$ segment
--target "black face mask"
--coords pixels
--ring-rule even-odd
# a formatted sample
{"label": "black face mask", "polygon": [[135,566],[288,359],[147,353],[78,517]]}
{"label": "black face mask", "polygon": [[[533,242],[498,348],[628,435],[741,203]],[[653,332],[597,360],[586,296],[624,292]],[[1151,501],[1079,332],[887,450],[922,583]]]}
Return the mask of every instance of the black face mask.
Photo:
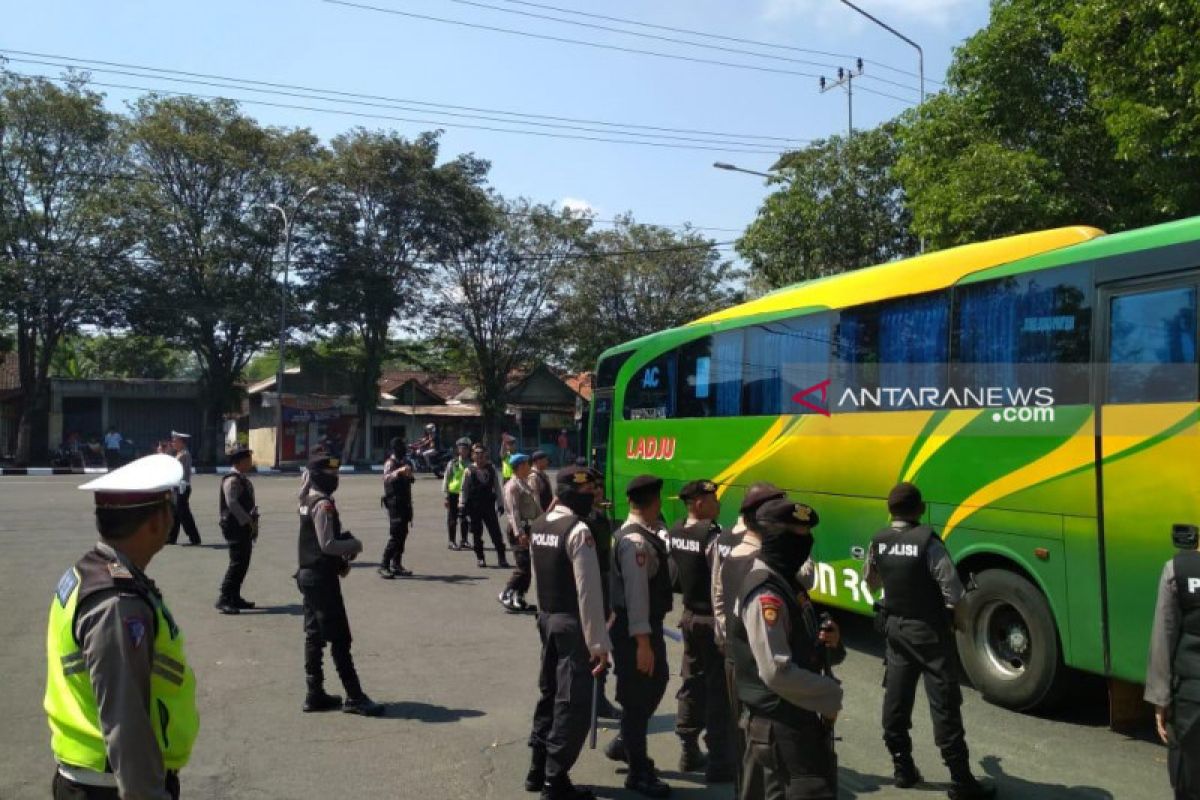
{"label": "black face mask", "polygon": [[765,563],[797,586],[797,574],[810,555],[813,548],[814,541],[812,535],[798,535],[792,532],[764,537],[760,556]]}
{"label": "black face mask", "polygon": [[595,498],[591,493],[588,493],[574,490],[568,490],[559,492],[558,497],[559,502],[568,508],[576,515],[581,518],[585,518],[591,514]]}
{"label": "black face mask", "polygon": [[338,489],[339,481],[339,475],[335,473],[329,473],[322,471],[314,471],[310,473],[310,479],[313,486],[326,495],[330,495]]}

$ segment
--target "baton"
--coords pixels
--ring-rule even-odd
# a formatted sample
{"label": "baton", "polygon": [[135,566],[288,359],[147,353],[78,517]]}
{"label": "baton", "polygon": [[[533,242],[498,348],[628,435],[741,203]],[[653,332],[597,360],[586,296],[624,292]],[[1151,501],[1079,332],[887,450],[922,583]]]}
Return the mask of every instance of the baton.
{"label": "baton", "polygon": [[598,724],[598,705],[600,693],[600,683],[597,677],[593,674],[593,684],[590,725],[589,744],[590,749],[595,750],[597,746]]}

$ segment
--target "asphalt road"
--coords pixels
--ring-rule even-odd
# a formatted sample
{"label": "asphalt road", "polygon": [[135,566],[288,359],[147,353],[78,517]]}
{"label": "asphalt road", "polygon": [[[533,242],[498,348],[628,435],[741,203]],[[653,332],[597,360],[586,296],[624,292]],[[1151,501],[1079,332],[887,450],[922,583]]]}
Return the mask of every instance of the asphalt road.
{"label": "asphalt road", "polygon": [[[304,715],[300,597],[295,586],[295,476],[255,478],[264,524],[244,592],[260,609],[230,618],[212,609],[227,560],[216,525],[217,476],[197,477],[192,503],[205,541],[203,548],[169,547],[154,560],[148,572],[162,588],[187,637],[188,653],[198,677],[202,731],[182,780],[185,798],[522,798],[530,716],[536,693],[538,642],[532,618],[503,613],[495,598],[508,574],[493,567],[479,570],[471,553],[447,551],[439,486],[426,477],[415,486],[416,522],[406,563],[417,575],[405,580],[382,581],[373,570],[387,536],[378,476],[343,476],[338,499],[345,526],[366,541],[367,549],[344,586],[354,637],[354,653],[367,693],[389,707],[385,718],[367,719],[341,714]],[[43,712],[45,615],[58,578],[95,540],[88,495],[77,490],[82,477],[0,478],[0,608],[0,713],[0,799],[47,797],[53,766]],[[1086,690],[1066,712],[1052,719],[1020,715],[989,706],[968,688],[964,711],[973,759],[980,773],[994,777],[1004,799],[1169,798],[1164,750],[1149,740],[1113,733],[1105,727],[1104,694]],[[838,722],[842,797],[902,798],[944,797],[947,777],[935,749],[921,692],[914,724],[916,756],[928,782],[916,790],[895,790],[878,728],[881,671],[880,650],[865,619],[842,619],[850,652],[839,673],[847,688],[847,705]],[[728,798],[729,787],[707,787],[694,776],[677,775],[678,744],[673,732],[675,677],[652,728],[651,753],[680,799]],[[622,777],[600,752],[585,751],[573,775],[605,798],[627,798]],[[680,644],[667,642],[673,672],[679,672]],[[332,690],[340,691],[331,665],[326,662]],[[614,734],[605,729],[600,746]]]}

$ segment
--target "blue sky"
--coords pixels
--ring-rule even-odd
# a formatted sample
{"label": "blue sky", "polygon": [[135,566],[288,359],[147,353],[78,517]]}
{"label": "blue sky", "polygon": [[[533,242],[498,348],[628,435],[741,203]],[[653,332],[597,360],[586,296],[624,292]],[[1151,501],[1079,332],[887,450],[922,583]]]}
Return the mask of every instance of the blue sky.
{"label": "blue sky", "polygon": [[[841,92],[818,93],[815,77],[729,68],[529,38],[311,0],[212,0],[202,3],[42,1],[7,5],[0,37],[0,48],[197,72],[391,98],[584,119],[748,135],[808,139],[846,130],[846,99]],[[707,225],[714,239],[732,239],[752,219],[766,191],[760,178],[712,169],[716,159],[763,171],[774,161],[775,140],[755,139],[754,153],[733,153],[581,141],[446,127],[442,153],[473,152],[492,161],[491,183],[505,195],[590,206],[602,219],[630,210],[639,221]],[[884,69],[883,64],[916,73],[916,53],[835,0],[605,0],[539,0],[561,8],[841,54],[846,57],[757,48],[725,41],[699,40],[722,47],[744,48],[822,64],[817,66],[696,48],[515,15],[452,0],[352,0],[375,7],[611,45],[828,76],[862,56],[868,73],[855,85],[917,100],[915,91],[880,82],[877,77],[916,87],[917,78]],[[956,45],[987,22],[985,0],[861,0],[860,5],[897,27],[925,47],[927,91],[936,91]],[[324,139],[355,126],[395,129],[408,136],[438,126],[249,104],[243,108],[267,124],[309,127]],[[100,81],[403,117],[456,121],[433,110],[422,114],[96,73]],[[893,99],[855,91],[855,127],[867,127],[892,116],[906,107]],[[487,5],[678,38],[681,34],[568,15],[506,0],[476,0]],[[12,61],[13,71],[58,75],[58,68]],[[103,88],[115,107],[139,92]],[[458,118],[461,123],[507,127],[493,122]],[[581,131],[580,136],[627,136]],[[676,134],[711,139],[707,134]]]}

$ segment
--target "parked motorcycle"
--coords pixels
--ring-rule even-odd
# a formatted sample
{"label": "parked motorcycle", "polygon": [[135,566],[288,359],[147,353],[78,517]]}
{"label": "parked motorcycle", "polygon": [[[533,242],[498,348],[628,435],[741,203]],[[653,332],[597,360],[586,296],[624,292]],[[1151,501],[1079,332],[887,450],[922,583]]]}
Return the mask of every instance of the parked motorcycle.
{"label": "parked motorcycle", "polygon": [[439,479],[443,477],[445,468],[453,456],[452,450],[436,451],[429,457],[425,452],[421,452],[417,445],[411,443],[408,447],[408,457],[417,472],[429,472]]}

